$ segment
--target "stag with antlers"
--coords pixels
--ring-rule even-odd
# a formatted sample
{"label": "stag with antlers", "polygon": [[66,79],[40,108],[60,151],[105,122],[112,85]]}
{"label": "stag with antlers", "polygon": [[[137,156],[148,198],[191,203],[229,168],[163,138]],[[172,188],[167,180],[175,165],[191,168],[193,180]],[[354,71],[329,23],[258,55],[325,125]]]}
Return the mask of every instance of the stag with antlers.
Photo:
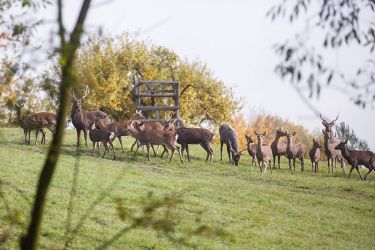
{"label": "stag with antlers", "polygon": [[82,110],[82,103],[83,99],[87,97],[89,93],[89,89],[87,85],[86,88],[84,92],[84,94],[81,98],[77,98],[74,93],[74,90],[71,94],[71,95],[73,99],[73,103],[71,113],[71,119],[73,124],[76,129],[77,133],[77,146],[79,146],[80,142],[80,134],[83,130],[86,147],[87,145],[87,134],[90,128],[90,126],[93,122],[97,120],[104,119],[108,116],[107,115],[106,113],[102,111],[90,111]]}
{"label": "stag with antlers", "polygon": [[320,113],[320,117],[322,121],[322,123],[326,130],[322,130],[322,131],[324,135],[324,151],[327,157],[328,165],[328,173],[330,173],[330,168],[333,175],[333,170],[337,160],[339,160],[341,165],[342,171],[345,177],[345,162],[342,156],[341,151],[335,149],[336,146],[340,143],[339,139],[334,137],[334,134],[332,128],[335,123],[339,118],[339,114],[337,114],[336,118],[330,122],[328,122]]}

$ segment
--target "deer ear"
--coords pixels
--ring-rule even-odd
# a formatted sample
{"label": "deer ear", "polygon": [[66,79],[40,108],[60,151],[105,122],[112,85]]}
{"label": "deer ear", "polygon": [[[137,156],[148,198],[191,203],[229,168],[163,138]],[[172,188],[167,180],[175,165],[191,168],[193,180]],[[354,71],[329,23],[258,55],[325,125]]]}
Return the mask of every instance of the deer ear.
{"label": "deer ear", "polygon": [[295,136],[296,134],[296,132],[293,132],[292,135]]}

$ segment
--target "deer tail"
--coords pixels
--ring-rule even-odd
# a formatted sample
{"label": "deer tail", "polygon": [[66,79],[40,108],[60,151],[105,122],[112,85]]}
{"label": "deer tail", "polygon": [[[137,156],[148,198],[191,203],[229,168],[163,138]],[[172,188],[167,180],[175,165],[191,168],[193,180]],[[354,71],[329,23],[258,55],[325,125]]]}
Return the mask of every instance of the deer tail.
{"label": "deer tail", "polygon": [[109,138],[110,140],[114,140],[115,136],[114,132],[111,132]]}

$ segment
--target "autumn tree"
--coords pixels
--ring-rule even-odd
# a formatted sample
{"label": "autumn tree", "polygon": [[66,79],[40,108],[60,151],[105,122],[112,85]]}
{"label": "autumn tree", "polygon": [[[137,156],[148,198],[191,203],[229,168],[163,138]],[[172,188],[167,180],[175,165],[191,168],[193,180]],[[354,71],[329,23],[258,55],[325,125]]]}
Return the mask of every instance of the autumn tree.
{"label": "autumn tree", "polygon": [[[181,91],[180,106],[180,113],[185,122],[198,125],[205,121],[217,124],[230,120],[231,116],[239,106],[240,102],[234,96],[231,89],[225,86],[223,82],[216,80],[208,66],[198,60],[191,61],[182,59],[174,52],[164,47],[150,44],[146,42],[131,39],[126,34],[117,38],[91,38],[87,44],[78,51],[74,63],[74,71],[79,83],[76,89],[77,93],[87,85],[91,91],[85,103],[87,109],[94,109],[103,108],[116,119],[130,118],[135,110],[135,106],[132,94],[133,82],[134,78],[146,80],[171,80],[179,82]],[[44,87],[52,97],[58,85],[60,72],[53,69],[46,73]],[[163,105],[168,104],[168,100],[158,100],[156,104]],[[152,99],[146,100],[147,105],[152,105]],[[163,114],[170,115],[170,113]]]}

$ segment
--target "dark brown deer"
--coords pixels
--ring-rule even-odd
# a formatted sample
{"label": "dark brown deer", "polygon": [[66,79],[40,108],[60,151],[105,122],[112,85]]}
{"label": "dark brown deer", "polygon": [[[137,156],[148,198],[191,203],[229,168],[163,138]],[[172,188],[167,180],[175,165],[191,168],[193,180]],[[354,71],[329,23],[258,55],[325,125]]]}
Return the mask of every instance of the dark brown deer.
{"label": "dark brown deer", "polygon": [[237,135],[233,128],[228,124],[224,124],[220,126],[219,130],[221,147],[220,154],[221,152],[221,159],[222,161],[222,156],[223,144],[225,143],[226,145],[230,164],[235,164],[237,167],[243,151],[247,149],[239,150],[237,139]]}
{"label": "dark brown deer", "polygon": [[21,109],[22,105],[16,104],[15,103],[16,114],[17,112],[17,117],[20,127],[23,128],[24,132],[24,139],[26,144],[30,144],[30,135],[32,130],[35,130],[36,136],[35,141],[35,145],[37,144],[37,140],[39,132],[43,133],[42,134],[42,139],[41,144],[45,143],[45,137],[46,133],[44,129],[44,128],[48,128],[52,133],[54,133],[56,126],[56,118],[55,114],[48,112],[42,112],[25,116],[26,115],[21,115]]}
{"label": "dark brown deer", "polygon": [[339,114],[337,114],[336,118],[330,122],[328,122],[320,113],[320,117],[322,121],[322,123],[326,130],[322,130],[324,135],[324,151],[327,157],[328,167],[328,173],[334,173],[334,167],[336,167],[336,163],[337,159],[340,162],[343,174],[345,177],[345,163],[342,156],[340,151],[336,150],[335,151],[335,146],[337,146],[340,142],[339,138],[335,138],[332,128],[335,123],[339,118]]}
{"label": "dark brown deer", "polygon": [[264,140],[264,136],[266,135],[266,132],[262,133],[262,134],[255,132],[258,141],[257,146],[256,156],[257,156],[258,163],[261,173],[265,173],[267,168],[267,162],[269,166],[272,174],[271,157],[272,159],[272,150],[270,146],[266,145],[263,144]]}
{"label": "dark brown deer", "polygon": [[289,166],[290,171],[291,169],[291,161],[293,161],[293,168],[295,172],[295,160],[298,159],[300,160],[301,164],[301,172],[305,171],[304,170],[304,148],[302,144],[301,143],[297,144],[293,144],[293,138],[296,134],[296,132],[294,132],[291,134],[287,133],[287,142],[286,157],[288,158]]}
{"label": "dark brown deer", "polygon": [[[214,133],[207,129],[201,128],[185,128],[183,124],[182,120],[178,119],[173,120],[169,119],[163,122],[164,130],[169,131],[175,131],[178,135],[177,139],[177,143],[181,144],[181,154],[183,158],[183,153],[186,147],[188,161],[190,161],[189,144],[200,144],[205,150],[207,152],[206,163],[209,159],[211,164],[212,162],[213,154],[213,150],[211,146],[212,141],[214,136]],[[177,128],[172,124],[177,121],[181,126]],[[163,153],[164,155],[165,149]]]}
{"label": "dark brown deer", "polygon": [[90,125],[89,130],[89,137],[90,139],[93,143],[93,154],[95,157],[95,146],[97,145],[99,149],[99,143],[103,144],[105,149],[102,158],[104,158],[104,157],[109,150],[108,144],[111,146],[113,154],[113,159],[116,159],[116,157],[113,144],[112,142],[115,138],[115,133],[105,128],[101,129],[96,129],[96,125],[94,120]]}
{"label": "dark brown deer", "polygon": [[348,139],[346,139],[346,140],[339,143],[335,148],[336,149],[341,151],[343,156],[351,166],[351,168],[348,177],[349,178],[354,168],[356,169],[362,181],[362,177],[359,170],[359,165],[362,165],[369,169],[368,173],[365,175],[364,179],[365,181],[367,177],[374,169],[375,171],[375,155],[374,153],[370,151],[354,150],[349,150],[347,145]]}
{"label": "dark brown deer", "polygon": [[251,165],[253,166],[255,162],[255,166],[256,164],[256,158],[257,144],[255,143],[254,142],[251,135],[249,136],[245,135],[245,137],[247,141],[247,150],[249,154],[252,158],[252,160]]}
{"label": "dark brown deer", "polygon": [[287,145],[285,142],[281,141],[280,142],[280,138],[286,136],[286,132],[285,132],[282,127],[281,129],[276,128],[276,136],[274,140],[271,145],[272,152],[273,158],[273,166],[275,169],[275,164],[276,158],[277,156],[278,162],[278,166],[280,170],[280,157],[284,155],[285,157]]}
{"label": "dark brown deer", "polygon": [[129,133],[136,139],[139,141],[139,145],[138,145],[134,155],[135,156],[140,146],[147,145],[147,156],[150,161],[150,145],[162,145],[166,147],[172,151],[172,153],[169,162],[172,160],[175,150],[177,150],[179,154],[181,163],[183,162],[180,150],[178,146],[176,146],[176,142],[177,136],[176,132],[172,131],[156,130],[146,130],[144,127],[145,124],[136,124],[140,127],[135,129],[134,125],[138,122],[132,121],[128,128]]}
{"label": "dark brown deer", "polygon": [[83,130],[86,147],[87,145],[87,133],[89,130],[92,123],[97,120],[101,119],[105,119],[107,116],[106,112],[100,111],[90,111],[82,110],[82,105],[83,99],[87,97],[89,93],[89,89],[87,85],[84,94],[81,98],[76,98],[76,97],[73,91],[72,93],[73,103],[71,113],[71,119],[73,124],[76,129],[77,133],[77,146],[79,146],[80,142],[80,134]]}
{"label": "dark brown deer", "polygon": [[312,172],[316,172],[315,173],[319,172],[319,166],[320,154],[320,150],[321,146],[318,139],[313,138],[313,146],[311,150],[309,152],[310,159],[312,164]]}

